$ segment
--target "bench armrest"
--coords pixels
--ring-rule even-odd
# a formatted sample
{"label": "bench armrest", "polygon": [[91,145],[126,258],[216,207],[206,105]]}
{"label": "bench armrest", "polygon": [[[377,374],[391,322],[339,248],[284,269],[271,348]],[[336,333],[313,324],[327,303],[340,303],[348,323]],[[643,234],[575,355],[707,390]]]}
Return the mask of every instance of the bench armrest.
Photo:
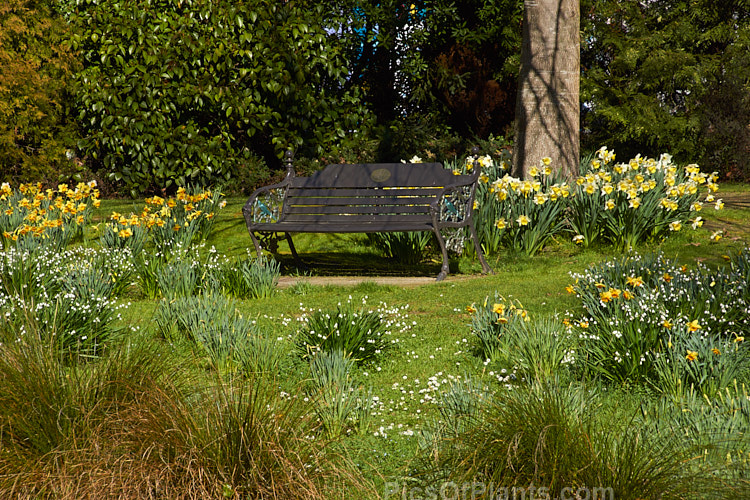
{"label": "bench armrest", "polygon": [[433,220],[437,222],[440,226],[449,226],[458,227],[465,226],[472,218],[472,214],[476,183],[468,183],[447,187],[440,192],[433,201],[430,206],[430,211],[433,216]]}
{"label": "bench armrest", "polygon": [[248,229],[254,224],[259,223],[277,222],[282,214],[283,205],[287,190],[292,181],[295,176],[295,172],[292,163],[292,151],[286,151],[284,161],[287,173],[285,177],[281,182],[256,189],[251,195],[242,210]]}

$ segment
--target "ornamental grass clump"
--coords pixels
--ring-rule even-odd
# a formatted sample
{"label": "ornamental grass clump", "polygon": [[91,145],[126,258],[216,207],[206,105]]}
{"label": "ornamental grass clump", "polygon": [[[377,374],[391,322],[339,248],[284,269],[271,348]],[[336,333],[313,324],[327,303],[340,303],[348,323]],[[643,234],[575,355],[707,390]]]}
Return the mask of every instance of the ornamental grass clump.
{"label": "ornamental grass clump", "polygon": [[718,190],[718,173],[706,174],[695,164],[679,167],[673,163],[670,155],[662,154],[658,160],[638,155],[626,163],[615,163],[615,153],[604,146],[582,164],[581,175],[575,181],[569,201],[568,222],[576,243],[586,247],[600,239],[612,244],[618,249],[630,250],[640,243],[661,238],[688,227],[697,228],[703,224],[703,218],[698,214],[706,204],[718,210],[723,207],[722,199],[716,199],[715,194]]}
{"label": "ornamental grass clump", "polygon": [[446,389],[440,391],[437,399],[438,415],[428,421],[419,434],[419,441],[420,449],[424,451],[429,450],[436,454],[439,453],[446,439],[455,438],[468,430],[481,416],[481,412],[485,411],[493,397],[493,391],[480,381],[467,376],[463,378],[451,381]]}
{"label": "ornamental grass clump", "polygon": [[700,474],[686,466],[694,458],[689,447],[683,445],[680,436],[670,430],[660,432],[632,424],[636,417],[624,411],[613,421],[604,410],[603,401],[584,387],[559,385],[554,383],[533,383],[509,390],[498,392],[464,423],[466,429],[453,436],[447,436],[435,447],[425,449],[416,471],[432,481],[436,478],[460,484],[483,484],[490,495],[544,495],[553,498],[559,494],[580,492],[594,498],[680,498],[703,492],[706,486]]}
{"label": "ornamental grass clump", "polygon": [[357,478],[346,463],[327,451],[312,404],[279,391],[278,386],[261,377],[224,377],[217,374],[215,380],[194,379],[183,369],[185,361],[152,339],[141,338],[112,348],[103,356],[85,363],[72,364],[34,334],[21,341],[15,341],[15,332],[0,331],[0,427],[3,431],[0,452],[0,498],[160,498],[191,499],[214,498],[331,498],[330,493],[340,487],[371,492],[372,487]]}
{"label": "ornamental grass clump", "polygon": [[131,405],[143,400],[145,395],[165,394],[162,384],[168,378],[177,386],[178,382],[176,364],[151,341],[113,347],[101,357],[81,363],[73,362],[53,346],[41,340],[41,333],[30,330],[21,338],[17,338],[17,332],[0,328],[0,425],[3,431],[0,452],[0,498],[71,498],[75,496],[71,491],[82,492],[74,486],[108,468],[113,478],[118,463],[105,455],[116,449],[128,457],[121,440],[115,446],[109,439],[125,430],[138,419],[120,420],[113,417],[120,412],[125,413]]}

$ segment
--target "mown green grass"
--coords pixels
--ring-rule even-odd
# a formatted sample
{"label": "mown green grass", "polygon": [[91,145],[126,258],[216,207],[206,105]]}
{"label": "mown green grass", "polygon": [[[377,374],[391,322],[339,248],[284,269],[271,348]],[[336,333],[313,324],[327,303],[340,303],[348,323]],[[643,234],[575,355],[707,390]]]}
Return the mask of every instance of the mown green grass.
{"label": "mown green grass", "polygon": [[[430,377],[437,377],[439,381],[468,376],[492,383],[491,369],[470,352],[470,318],[465,307],[498,293],[506,298],[519,300],[534,318],[576,311],[580,304],[564,289],[571,281],[571,273],[581,272],[591,265],[619,255],[606,245],[583,250],[561,237],[533,258],[506,253],[487,256],[495,274],[481,276],[479,263],[463,258],[458,263],[458,270],[445,281],[416,287],[381,286],[372,281],[348,287],[313,285],[308,276],[349,275],[375,278],[382,275],[411,276],[435,276],[441,263],[437,257],[416,266],[406,267],[395,265],[366,246],[363,235],[311,235],[295,235],[296,248],[311,269],[296,269],[285,241],[280,242],[280,258],[283,274],[296,277],[298,284],[278,292],[270,298],[241,301],[241,313],[251,317],[272,337],[285,338],[289,348],[304,308],[329,310],[346,301],[372,309],[382,302],[394,306],[408,305],[408,321],[415,323],[406,334],[398,338],[398,346],[379,359],[358,369],[357,376],[363,385],[369,386],[383,403],[383,410],[374,416],[367,432],[344,437],[335,444],[336,449],[349,456],[363,474],[381,487],[390,478],[408,476],[408,466],[418,452],[417,434],[427,421],[436,417],[435,404],[424,398]],[[641,253],[661,251],[689,266],[701,261],[710,266],[723,266],[725,256],[750,244],[750,187],[739,185],[721,186],[727,200],[724,212],[705,210],[706,225],[694,232],[683,230],[666,240],[638,248]],[[240,212],[245,199],[233,198],[219,214],[205,248],[213,247],[226,256],[242,256],[253,247]],[[149,330],[156,303],[133,296],[122,321],[133,328]],[[94,218],[94,224],[103,221],[113,211],[124,213],[140,209],[142,203],[118,200],[103,201]],[[640,402],[639,395],[610,393],[608,401],[621,401],[625,396],[629,404],[612,403],[615,415],[626,414]],[[725,230],[725,236],[718,242],[710,242],[708,236],[717,229]],[[88,233],[89,243],[97,236],[93,227]],[[386,429],[386,438],[378,431],[381,426]],[[186,371],[206,368],[185,366]]]}

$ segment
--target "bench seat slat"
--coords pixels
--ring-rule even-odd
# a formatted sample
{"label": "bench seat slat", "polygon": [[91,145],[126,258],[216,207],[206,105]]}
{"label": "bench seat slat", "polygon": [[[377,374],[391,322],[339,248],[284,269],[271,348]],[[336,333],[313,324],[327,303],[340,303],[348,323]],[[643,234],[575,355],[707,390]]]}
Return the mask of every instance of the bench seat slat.
{"label": "bench seat slat", "polygon": [[418,222],[408,223],[400,219],[395,222],[384,222],[380,221],[364,223],[360,222],[355,225],[329,222],[320,222],[311,227],[311,222],[293,222],[285,221],[276,223],[256,224],[253,229],[259,232],[277,232],[304,233],[308,232],[325,233],[395,232],[408,231],[433,231],[431,223],[425,222]]}
{"label": "bench seat slat", "polygon": [[377,196],[371,197],[306,197],[288,196],[287,201],[290,206],[299,205],[354,206],[363,205],[367,206],[372,205],[377,205],[381,206],[390,205],[428,205],[435,200],[435,196],[427,197],[424,196],[384,197]]}
{"label": "bench seat slat", "polygon": [[292,199],[298,197],[322,197],[326,198],[339,197],[371,197],[375,196],[392,197],[434,197],[444,188],[438,187],[397,188],[399,189],[378,187],[354,189],[356,188],[324,188],[306,189],[289,187],[287,194],[287,198]]}
{"label": "bench seat slat", "polygon": [[[281,222],[302,222],[310,224],[321,223],[329,223],[343,225],[350,225],[354,226],[365,223],[386,223],[405,222],[409,224],[431,224],[431,218],[425,214],[409,214],[387,215],[353,214],[348,215],[338,214],[287,214]],[[310,226],[311,233],[317,231],[317,226]]]}
{"label": "bench seat slat", "polygon": [[326,214],[334,215],[349,214],[369,214],[377,216],[382,216],[394,214],[429,214],[429,206],[425,205],[408,206],[402,205],[384,205],[352,206],[348,205],[338,206],[326,206],[320,205],[316,206],[302,205],[291,205],[285,210],[285,214],[292,216],[307,214],[317,214],[321,215]]}

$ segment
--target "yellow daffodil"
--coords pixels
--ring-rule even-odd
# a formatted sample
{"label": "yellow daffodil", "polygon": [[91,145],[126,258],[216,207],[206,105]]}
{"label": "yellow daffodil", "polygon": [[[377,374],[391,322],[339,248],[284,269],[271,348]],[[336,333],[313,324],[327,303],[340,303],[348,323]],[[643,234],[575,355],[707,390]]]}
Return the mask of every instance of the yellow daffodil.
{"label": "yellow daffodil", "polygon": [[673,327],[673,323],[671,320],[667,319],[664,319],[661,324],[664,328],[669,329],[670,329]]}
{"label": "yellow daffodil", "polygon": [[626,284],[630,286],[637,287],[643,286],[644,282],[644,281],[642,277],[640,276],[636,277],[630,276],[626,278]]}
{"label": "yellow daffodil", "polygon": [[524,226],[528,225],[531,221],[531,219],[525,215],[521,215],[516,221],[519,225]]}
{"label": "yellow daffodil", "polygon": [[501,316],[504,315],[505,309],[505,305],[501,303],[494,303],[492,307],[492,312],[493,312]]}
{"label": "yellow daffodil", "polygon": [[696,351],[692,351],[688,350],[687,349],[686,360],[690,362],[694,361],[698,358],[698,354]]}
{"label": "yellow daffodil", "polygon": [[694,332],[702,328],[699,324],[697,319],[692,321],[687,324],[688,330],[690,332]]}

